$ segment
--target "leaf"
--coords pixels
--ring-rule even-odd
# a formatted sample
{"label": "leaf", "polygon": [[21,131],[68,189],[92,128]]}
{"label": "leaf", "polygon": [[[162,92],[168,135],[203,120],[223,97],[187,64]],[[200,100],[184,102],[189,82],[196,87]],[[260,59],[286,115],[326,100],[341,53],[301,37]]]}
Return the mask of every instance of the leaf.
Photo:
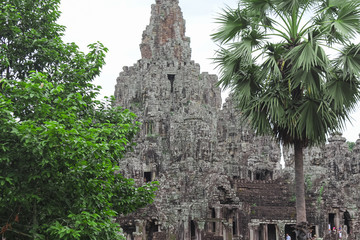
{"label": "leaf", "polygon": [[230,7],[226,7],[228,8],[223,9],[223,13],[217,18],[216,19],[217,23],[219,23],[223,26],[217,30],[217,32],[211,35],[214,41],[218,41],[222,43],[225,43],[235,39],[238,35],[240,31],[247,28],[249,24],[248,20],[246,18],[246,13],[241,11],[240,9],[231,9]]}

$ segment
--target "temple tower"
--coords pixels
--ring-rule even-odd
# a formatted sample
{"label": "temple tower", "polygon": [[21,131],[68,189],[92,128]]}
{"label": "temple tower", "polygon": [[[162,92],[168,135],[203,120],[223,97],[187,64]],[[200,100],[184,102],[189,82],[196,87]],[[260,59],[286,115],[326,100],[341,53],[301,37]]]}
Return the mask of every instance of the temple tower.
{"label": "temple tower", "polygon": [[[134,141],[138,144],[119,162],[123,175],[134,179],[138,185],[154,180],[159,181],[159,189],[153,204],[130,215],[119,216],[118,220],[123,228],[127,238],[137,240],[149,239],[204,240],[208,239],[227,240],[268,240],[283,239],[286,233],[293,234],[295,219],[293,152],[292,148],[284,148],[285,170],[280,167],[280,148],[270,137],[258,137],[240,118],[241,114],[236,108],[234,96],[230,96],[221,108],[220,88],[216,87],[217,76],[200,72],[200,66],[191,59],[190,39],[185,35],[185,22],[177,0],[158,0],[152,5],[150,22],[143,33],[142,40],[140,45],[141,59],[131,67],[124,67],[117,80],[115,91],[116,104],[137,113],[138,121],[142,123],[140,131]],[[360,239],[360,138],[356,143],[352,152],[347,149],[346,140],[339,134],[334,134],[329,139],[329,143],[322,146],[306,149],[304,153],[308,221],[313,227],[313,232],[319,236],[334,237],[339,233],[328,232],[328,226],[343,229],[343,239]]]}
{"label": "temple tower", "polygon": [[[230,240],[233,235],[239,236],[245,232],[240,226],[240,215],[244,214],[243,206],[236,195],[236,181],[248,178],[250,169],[250,179],[269,180],[273,179],[273,172],[278,166],[279,148],[267,138],[259,138],[247,127],[240,122],[234,104],[229,100],[221,111],[221,89],[216,86],[217,76],[200,72],[200,66],[191,59],[190,39],[185,35],[185,22],[177,0],[156,0],[151,9],[150,22],[143,33],[140,48],[142,58],[131,67],[124,67],[117,80],[115,91],[116,104],[129,109],[138,116],[138,121],[142,123],[141,129],[134,141],[137,143],[133,152],[128,153],[120,162],[123,175],[134,179],[140,185],[148,181],[159,181],[159,188],[154,204],[131,215],[119,219],[129,239],[202,239],[206,236],[223,237]],[[263,164],[265,158],[267,163]]]}
{"label": "temple tower", "polygon": [[[145,230],[147,237],[164,233],[167,237],[174,236],[178,239],[189,239],[193,236],[200,236],[204,230],[204,222],[196,219],[205,219],[209,211],[209,201],[214,192],[219,191],[217,187],[212,185],[215,179],[218,184],[230,185],[222,170],[218,169],[219,165],[212,165],[219,160],[215,153],[217,146],[217,121],[221,103],[220,89],[215,86],[218,76],[200,72],[200,66],[191,60],[190,39],[185,36],[185,22],[177,0],[158,0],[152,6],[150,22],[143,34],[140,50],[142,58],[132,67],[124,67],[117,80],[115,92],[116,104],[129,109],[137,114],[139,120],[142,124],[140,132],[135,140],[137,144],[133,152],[128,154],[120,163],[124,175],[135,179],[139,185],[146,181],[159,180],[160,187],[154,204],[148,208],[136,213],[132,219],[142,219],[133,223],[134,228],[129,225],[124,227],[128,235],[136,236],[133,232]],[[231,190],[225,190],[229,195]]]}
{"label": "temple tower", "polygon": [[146,29],[143,33],[142,42],[140,46],[141,54],[143,59],[156,60],[162,60],[182,62],[184,63],[189,62],[191,58],[190,39],[185,36],[185,22],[180,8],[178,4],[178,0],[157,0],[155,5],[153,5],[151,14],[150,23],[146,28]]}

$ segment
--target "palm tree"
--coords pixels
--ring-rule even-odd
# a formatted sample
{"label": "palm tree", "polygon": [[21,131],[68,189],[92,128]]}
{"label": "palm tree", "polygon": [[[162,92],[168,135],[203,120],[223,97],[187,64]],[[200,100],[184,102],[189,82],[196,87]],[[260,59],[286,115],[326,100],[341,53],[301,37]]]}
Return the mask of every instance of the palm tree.
{"label": "palm tree", "polygon": [[360,0],[240,0],[239,4],[237,9],[225,8],[216,20],[220,25],[219,29],[211,36],[220,46],[215,59],[221,72],[218,84],[224,88],[231,88],[243,117],[248,121],[257,134],[264,135],[272,134],[279,142],[285,145],[293,145],[295,153],[296,211],[298,224],[307,222],[306,218],[303,165],[303,148],[324,143],[328,133],[337,130],[341,130],[360,97],[359,89],[360,83],[358,79],[360,72],[360,45],[352,42],[358,35],[360,31]]}

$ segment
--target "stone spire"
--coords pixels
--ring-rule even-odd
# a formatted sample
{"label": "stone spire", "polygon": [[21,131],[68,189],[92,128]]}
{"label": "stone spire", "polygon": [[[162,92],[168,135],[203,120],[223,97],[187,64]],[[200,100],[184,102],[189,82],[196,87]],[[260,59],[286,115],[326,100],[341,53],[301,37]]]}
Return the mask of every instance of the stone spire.
{"label": "stone spire", "polygon": [[185,22],[179,4],[179,0],[156,0],[156,4],[152,4],[152,8],[150,22],[143,33],[142,40],[140,47],[142,59],[155,60],[161,60],[183,62],[188,62],[191,58],[190,39],[185,36]]}

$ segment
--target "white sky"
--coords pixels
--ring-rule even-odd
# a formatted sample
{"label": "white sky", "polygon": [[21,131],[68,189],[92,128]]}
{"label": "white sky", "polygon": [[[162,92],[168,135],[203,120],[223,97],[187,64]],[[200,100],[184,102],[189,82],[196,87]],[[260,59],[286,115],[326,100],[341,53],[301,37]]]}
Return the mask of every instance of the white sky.
{"label": "white sky", "polygon": [[[102,42],[109,50],[106,59],[106,63],[101,75],[94,83],[102,86],[102,95],[106,96],[113,95],[117,77],[124,66],[130,66],[137,62],[141,57],[139,47],[141,40],[142,32],[149,23],[151,8],[151,4],[155,4],[155,0],[62,0],[60,9],[62,13],[59,23],[67,27],[65,38],[65,42],[74,42],[80,47],[82,51],[87,51],[86,45],[99,41]],[[216,46],[210,39],[210,35],[217,27],[214,19],[221,10],[227,5],[233,8],[237,6],[238,0],[180,0],[180,4],[186,23],[186,36],[191,37],[192,59],[196,62],[200,64],[202,72],[216,73],[215,67],[210,58],[214,57]],[[352,114],[353,124],[348,123],[344,135],[348,141],[355,141],[359,138],[360,130],[360,104],[357,111]]]}

